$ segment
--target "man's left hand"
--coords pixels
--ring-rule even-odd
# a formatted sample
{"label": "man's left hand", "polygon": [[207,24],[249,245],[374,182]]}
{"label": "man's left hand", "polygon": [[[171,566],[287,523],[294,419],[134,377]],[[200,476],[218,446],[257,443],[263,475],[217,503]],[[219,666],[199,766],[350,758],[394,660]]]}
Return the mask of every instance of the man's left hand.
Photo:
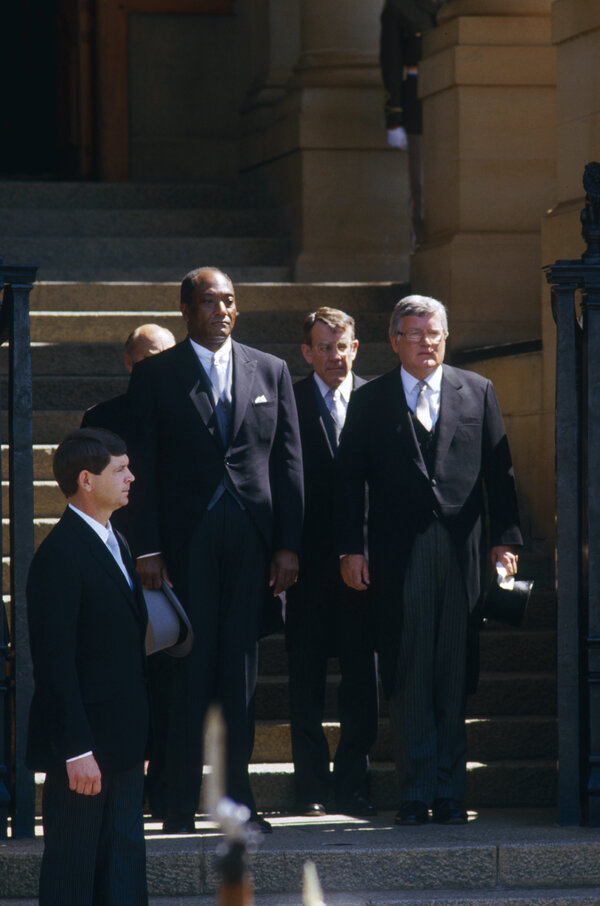
{"label": "man's left hand", "polygon": [[274,552],[271,560],[269,585],[273,590],[273,595],[276,596],[287,589],[297,581],[299,564],[298,555],[293,550],[282,549]]}
{"label": "man's left hand", "polygon": [[491,548],[490,556],[494,570],[497,562],[498,562],[506,569],[508,577],[517,574],[518,559],[518,555],[513,552],[512,548],[505,546],[496,546]]}

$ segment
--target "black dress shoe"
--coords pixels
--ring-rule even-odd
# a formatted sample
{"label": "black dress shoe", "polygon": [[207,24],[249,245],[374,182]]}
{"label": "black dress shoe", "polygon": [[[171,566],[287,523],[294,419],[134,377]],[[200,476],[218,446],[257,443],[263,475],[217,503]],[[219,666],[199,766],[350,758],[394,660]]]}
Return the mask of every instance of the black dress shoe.
{"label": "black dress shoe", "polygon": [[196,833],[195,821],[194,817],[183,817],[173,817],[165,819],[163,823],[163,832],[170,835],[191,834]]}
{"label": "black dress shoe", "polygon": [[415,800],[413,801],[407,801],[403,802],[400,809],[395,816],[394,821],[396,825],[405,826],[410,826],[421,825],[427,823],[429,819],[429,815],[427,805],[421,801]]}
{"label": "black dress shoe", "polygon": [[348,799],[338,804],[338,810],[342,814],[354,817],[373,817],[377,815],[377,810],[364,796],[357,794]]}
{"label": "black dress shoe", "polygon": [[257,813],[252,813],[248,821],[248,824],[260,831],[263,834],[270,834],[274,831],[269,821]]}
{"label": "black dress shoe", "polygon": [[319,802],[310,802],[308,803],[300,803],[297,805],[295,810],[299,815],[309,817],[319,817],[324,816],[327,814],[325,806]]}
{"label": "black dress shoe", "polygon": [[449,825],[462,825],[467,823],[467,815],[461,803],[458,801],[448,798],[439,798],[433,801],[432,810],[433,822]]}

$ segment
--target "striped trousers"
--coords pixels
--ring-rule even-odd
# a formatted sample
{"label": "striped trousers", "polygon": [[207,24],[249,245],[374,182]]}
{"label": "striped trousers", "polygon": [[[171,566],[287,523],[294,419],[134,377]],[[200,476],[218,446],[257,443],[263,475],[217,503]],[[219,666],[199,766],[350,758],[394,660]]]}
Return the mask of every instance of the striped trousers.
{"label": "striped trousers", "polygon": [[465,723],[468,602],[455,550],[448,532],[437,519],[415,541],[403,583],[403,617],[395,686],[390,699],[390,715],[395,758],[402,801],[420,800],[429,806],[436,798],[448,798],[463,801],[466,770],[466,738]]}

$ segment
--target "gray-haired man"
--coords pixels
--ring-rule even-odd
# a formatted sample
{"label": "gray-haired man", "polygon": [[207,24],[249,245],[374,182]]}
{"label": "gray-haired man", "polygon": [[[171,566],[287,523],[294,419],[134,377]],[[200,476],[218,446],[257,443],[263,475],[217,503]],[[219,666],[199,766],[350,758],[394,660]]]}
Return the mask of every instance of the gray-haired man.
{"label": "gray-haired man", "polygon": [[[339,488],[337,518],[342,577],[350,587],[360,590],[370,585],[377,613],[379,658],[384,688],[389,697],[393,740],[401,790],[401,807],[395,819],[398,824],[424,824],[431,808],[436,822],[455,824],[466,822],[463,802],[466,772],[465,712],[468,617],[480,598],[482,533],[485,499],[489,515],[491,556],[514,575],[517,559],[511,546],[521,544],[515,484],[507,439],[498,403],[490,380],[443,364],[448,328],[445,307],[435,299],[410,295],[395,305],[390,324],[390,340],[401,366],[359,389],[351,399],[338,457]],[[365,556],[362,527],[365,484],[369,487],[368,562]]]}

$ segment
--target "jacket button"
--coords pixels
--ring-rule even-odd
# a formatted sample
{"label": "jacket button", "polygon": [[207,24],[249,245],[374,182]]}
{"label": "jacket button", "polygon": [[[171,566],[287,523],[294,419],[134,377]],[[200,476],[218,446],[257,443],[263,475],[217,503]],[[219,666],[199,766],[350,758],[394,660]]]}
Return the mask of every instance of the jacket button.
{"label": "jacket button", "polygon": [[434,487],[438,484],[437,483],[435,479],[433,477],[431,480],[431,486]]}
{"label": "jacket button", "polygon": [[230,460],[227,456],[226,458],[225,456],[224,463],[226,466],[230,464]]}

